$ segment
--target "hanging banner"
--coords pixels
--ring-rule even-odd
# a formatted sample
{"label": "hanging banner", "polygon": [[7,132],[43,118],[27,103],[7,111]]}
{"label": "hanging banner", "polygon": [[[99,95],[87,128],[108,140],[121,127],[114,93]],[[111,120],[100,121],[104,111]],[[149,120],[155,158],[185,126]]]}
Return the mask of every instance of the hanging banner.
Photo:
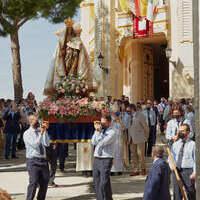
{"label": "hanging banner", "polygon": [[150,21],[145,18],[141,18],[134,15],[133,16],[133,38],[135,39],[139,38],[152,37],[153,35],[153,22]]}

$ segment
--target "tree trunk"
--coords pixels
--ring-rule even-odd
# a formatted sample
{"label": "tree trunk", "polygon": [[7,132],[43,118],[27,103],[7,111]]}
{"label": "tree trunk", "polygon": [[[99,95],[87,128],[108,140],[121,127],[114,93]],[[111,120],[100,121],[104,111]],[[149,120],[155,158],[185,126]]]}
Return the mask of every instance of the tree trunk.
{"label": "tree trunk", "polygon": [[12,62],[12,71],[13,75],[14,93],[14,99],[17,100],[17,101],[22,99],[23,97],[23,88],[22,83],[21,68],[20,51],[19,40],[18,35],[18,31],[16,31],[16,32],[10,35],[11,43]]}

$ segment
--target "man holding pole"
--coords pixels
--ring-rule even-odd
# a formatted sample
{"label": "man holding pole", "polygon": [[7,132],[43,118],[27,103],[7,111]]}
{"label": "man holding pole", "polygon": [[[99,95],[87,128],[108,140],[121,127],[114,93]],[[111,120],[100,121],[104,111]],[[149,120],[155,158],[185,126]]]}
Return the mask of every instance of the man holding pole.
{"label": "man holding pole", "polygon": [[[195,156],[195,142],[190,139],[189,138],[190,128],[188,124],[183,124],[179,127],[178,132],[176,138],[177,141],[172,145],[171,151],[174,161],[176,165],[176,168],[180,177],[181,181],[187,195],[187,199],[190,200],[194,200],[196,199],[195,180],[196,169]],[[181,193],[182,188],[180,189],[177,179],[175,175],[173,175],[173,182],[174,200],[182,200],[182,191]]]}

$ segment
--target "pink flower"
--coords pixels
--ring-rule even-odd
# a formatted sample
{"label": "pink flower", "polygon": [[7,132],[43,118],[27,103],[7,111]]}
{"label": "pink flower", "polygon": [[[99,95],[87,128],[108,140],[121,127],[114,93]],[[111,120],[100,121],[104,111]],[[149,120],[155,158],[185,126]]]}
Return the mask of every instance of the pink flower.
{"label": "pink flower", "polygon": [[59,107],[55,104],[57,103],[52,103],[50,107],[50,113],[51,115],[55,115],[59,109]]}
{"label": "pink flower", "polygon": [[61,106],[60,105],[59,110],[61,116],[67,115],[67,110],[65,106]]}
{"label": "pink flower", "polygon": [[79,103],[80,107],[84,107],[88,105],[88,98],[83,98],[79,100]]}

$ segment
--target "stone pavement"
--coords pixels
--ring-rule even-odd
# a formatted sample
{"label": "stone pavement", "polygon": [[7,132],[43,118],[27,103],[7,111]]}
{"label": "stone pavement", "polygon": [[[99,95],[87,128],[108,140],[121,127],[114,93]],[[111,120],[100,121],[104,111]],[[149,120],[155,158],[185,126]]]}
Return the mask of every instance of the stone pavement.
{"label": "stone pavement", "polygon": [[[60,187],[54,188],[49,188],[47,194],[47,200],[91,200],[95,199],[92,181],[92,178],[86,178],[80,175],[82,173],[75,173],[75,152],[73,149],[73,145],[70,145],[69,157],[66,161],[66,172],[62,173],[58,170],[55,181]],[[26,189],[28,184],[28,175],[26,170],[25,159],[25,151],[18,151],[17,154],[20,159],[15,160],[11,160],[5,161],[2,156],[2,151],[0,158],[0,188],[7,190],[12,196],[13,200],[25,200],[26,193]],[[129,176],[130,169],[121,176],[117,176],[111,177],[112,182],[113,196],[113,200],[141,200],[143,195],[145,179],[146,178],[142,176],[132,177]],[[147,157],[147,168],[150,168],[152,164],[152,159]]]}

